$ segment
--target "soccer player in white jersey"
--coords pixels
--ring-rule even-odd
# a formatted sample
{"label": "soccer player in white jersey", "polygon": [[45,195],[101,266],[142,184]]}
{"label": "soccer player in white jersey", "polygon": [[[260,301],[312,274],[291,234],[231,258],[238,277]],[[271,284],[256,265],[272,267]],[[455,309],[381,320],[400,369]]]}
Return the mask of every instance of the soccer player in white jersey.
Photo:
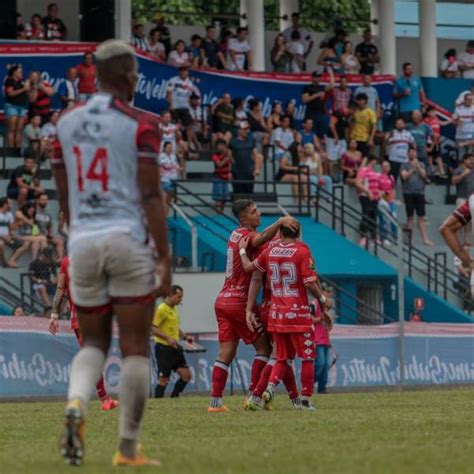
{"label": "soccer player in white jersey", "polygon": [[[133,98],[137,77],[137,63],[132,49],[124,42],[110,39],[98,47],[96,54],[100,90],[85,104],[79,105],[64,114],[59,121],[57,130],[58,140],[52,161],[61,207],[69,226],[69,242],[71,295],[76,307],[84,345],[72,362],[64,429],[60,441],[61,453],[69,464],[81,464],[84,451],[84,423],[86,407],[95,385],[101,376],[111,340],[113,314],[117,318],[120,334],[120,345],[123,357],[121,371],[119,445],[113,460],[114,465],[142,466],[158,463],[143,456],[137,449],[137,441],[146,399],[149,394],[150,373],[148,351],[155,297],[169,293],[171,274],[164,204],[161,196],[158,158],[160,145],[158,126],[155,117],[127,105]],[[160,255],[156,266],[146,241],[149,232]],[[156,272],[160,278],[160,286],[156,288]]]}

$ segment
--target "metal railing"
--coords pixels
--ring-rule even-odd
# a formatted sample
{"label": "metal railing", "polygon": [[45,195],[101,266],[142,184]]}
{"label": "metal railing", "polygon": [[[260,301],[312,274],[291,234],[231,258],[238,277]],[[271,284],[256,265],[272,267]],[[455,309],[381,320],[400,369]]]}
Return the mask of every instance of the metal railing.
{"label": "metal railing", "polygon": [[31,287],[27,291],[24,281],[23,282],[24,275],[21,275],[21,282],[19,287],[3,277],[0,276],[0,297],[8,304],[13,307],[20,305],[22,306],[27,314],[32,314],[34,313],[43,314],[43,306],[33,293]]}

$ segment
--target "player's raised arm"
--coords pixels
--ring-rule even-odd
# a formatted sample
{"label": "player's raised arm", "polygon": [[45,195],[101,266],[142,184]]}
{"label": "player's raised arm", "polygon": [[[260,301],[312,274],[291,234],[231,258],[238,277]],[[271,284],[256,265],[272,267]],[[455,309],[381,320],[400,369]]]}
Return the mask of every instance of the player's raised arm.
{"label": "player's raised arm", "polygon": [[286,216],[278,219],[276,222],[269,226],[262,232],[254,235],[252,239],[252,246],[256,248],[261,246],[273,239],[281,227],[288,227],[292,229],[296,230],[296,220],[290,216]]}
{"label": "player's raised arm", "polygon": [[247,236],[242,238],[239,242],[239,253],[241,258],[242,266],[245,272],[251,272],[255,270],[255,268],[254,264],[247,255],[247,254],[246,250],[250,242],[250,236]]}

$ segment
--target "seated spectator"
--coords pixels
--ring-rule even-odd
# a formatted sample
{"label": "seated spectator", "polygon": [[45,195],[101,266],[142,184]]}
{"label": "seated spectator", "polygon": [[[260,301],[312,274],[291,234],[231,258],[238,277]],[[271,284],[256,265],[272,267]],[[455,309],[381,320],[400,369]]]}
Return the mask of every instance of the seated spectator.
{"label": "seated spectator", "polygon": [[290,72],[290,66],[292,59],[292,53],[290,53],[289,48],[286,42],[286,39],[284,35],[280,33],[275,37],[273,46],[270,55],[271,61],[273,68],[273,72]]}
{"label": "seated spectator", "polygon": [[[311,195],[316,195],[319,187],[325,190],[327,193],[332,194],[333,181],[331,177],[323,173],[323,165],[321,155],[317,153],[312,143],[306,143],[303,147],[302,156],[299,161],[300,165],[308,168],[309,172],[309,180],[312,185],[310,191]],[[327,200],[327,196],[324,196]]]}
{"label": "seated spectator", "polygon": [[30,263],[29,268],[32,284],[32,288],[36,295],[43,305],[45,313],[51,309],[51,299],[54,295],[57,282],[57,267],[54,261],[51,248],[44,248],[34,260]]}
{"label": "seated spectator", "polygon": [[295,101],[293,100],[289,100],[291,101],[286,102],[284,111],[283,115],[285,115],[289,118],[290,124],[290,128],[295,129],[295,118],[296,110]]}
{"label": "seated spectator", "polygon": [[338,55],[335,49],[336,42],[335,38],[331,38],[325,45],[317,60],[317,64],[324,67],[325,72],[333,71],[335,73],[342,73],[343,69]]}
{"label": "seated spectator", "polygon": [[208,109],[203,107],[201,104],[201,97],[196,94],[192,94],[190,98],[190,107],[189,111],[193,121],[192,126],[194,136],[196,140],[193,144],[195,149],[201,149],[201,142],[208,140],[209,131],[208,118]]}
{"label": "seated spectator", "polygon": [[415,148],[416,146],[415,140],[412,134],[406,129],[404,120],[401,118],[397,118],[394,129],[387,135],[388,155],[391,169],[391,173],[394,178],[396,183],[400,173],[400,169],[403,164],[408,162],[408,153],[410,148]]}
{"label": "seated spectator", "polygon": [[469,40],[466,46],[466,50],[461,53],[458,59],[459,71],[461,70],[463,79],[474,79],[474,40]]}
{"label": "seated spectator", "polygon": [[32,201],[23,205],[15,214],[15,218],[12,226],[14,238],[19,241],[20,245],[13,253],[7,263],[10,268],[18,268],[17,260],[26,252],[30,249],[32,259],[36,259],[40,251],[47,247],[47,240],[45,236],[39,234],[39,229],[35,222],[36,210],[36,206]]}
{"label": "seated spectator", "polygon": [[12,316],[19,317],[27,316],[26,315],[24,309],[22,306],[17,306],[13,309],[12,314]]}
{"label": "seated spectator", "polygon": [[267,118],[267,129],[272,130],[281,126],[281,120],[283,113],[281,102],[277,101],[275,101],[272,107],[271,113]]}
{"label": "seated spectator", "polygon": [[374,73],[376,64],[380,63],[380,58],[377,47],[372,43],[372,36],[371,32],[368,27],[363,33],[363,41],[357,45],[355,50],[355,54],[358,60],[361,65],[360,72],[362,74],[366,74],[371,75]]}
{"label": "seated spectator", "polygon": [[192,63],[192,59],[189,54],[186,50],[185,44],[183,40],[178,40],[175,45],[174,49],[170,53],[168,57],[168,64],[178,68],[185,67],[191,67]]}
{"label": "seated spectator", "polygon": [[219,64],[219,46],[215,38],[215,28],[212,24],[206,27],[206,33],[202,41],[202,49],[204,53],[204,66],[214,69],[218,68]]}
{"label": "seated spectator", "polygon": [[422,121],[423,117],[419,110],[415,110],[412,115],[411,123],[407,123],[406,129],[410,132],[414,139],[417,152],[417,158],[425,164],[425,167],[428,163],[428,153],[432,152],[434,136],[431,127]]}
{"label": "seated spectator", "polygon": [[84,54],[82,63],[76,66],[76,70],[78,79],[78,84],[77,84],[79,95],[79,100],[84,102],[88,100],[97,90],[97,74],[96,67],[94,63],[94,56],[90,51]]}
{"label": "seated spectator", "polygon": [[232,132],[234,121],[234,110],[230,94],[226,93],[212,106],[212,114],[213,126],[214,140],[223,140],[229,143],[232,136]]}
{"label": "seated spectator", "polygon": [[[338,111],[333,111],[330,116],[328,131],[326,137],[326,150],[328,158],[329,168],[329,174],[334,177],[337,176],[337,180],[339,180],[339,163],[342,156],[347,151],[347,141],[349,126],[350,114],[340,110]],[[351,111],[354,112],[354,107],[351,106]]]}
{"label": "seated spectator", "polygon": [[[466,153],[462,158],[460,165],[453,173],[451,184],[456,186],[456,208],[458,208],[465,203],[474,192],[474,155],[471,153]],[[464,244],[471,244],[471,233],[472,226],[470,222],[463,227],[464,231]]]}
{"label": "seated spectator", "polygon": [[292,194],[295,203],[301,203],[299,202],[308,203],[308,192],[309,170],[301,166],[299,159],[298,153],[289,151],[284,153],[280,159],[278,171],[275,177],[275,180],[283,183],[291,183]]}
{"label": "seated spectator", "polygon": [[43,144],[41,130],[41,117],[38,115],[34,115],[31,119],[29,124],[26,125],[23,130],[23,134],[21,150],[22,155],[28,154],[34,156],[38,160],[42,157],[43,149]]}
{"label": "seated spectator", "polygon": [[60,101],[62,109],[66,109],[71,108],[76,104],[79,99],[77,72],[76,68],[72,67],[67,69],[65,81],[61,82],[58,88],[58,94]]}
{"label": "seated spectator", "polygon": [[347,113],[352,96],[352,92],[348,85],[348,80],[345,75],[341,75],[339,79],[339,87],[336,87],[333,73],[331,71],[330,76],[331,80],[330,84],[330,88],[329,92],[328,97],[332,98],[332,110],[337,111],[341,111]]}
{"label": "seated spectator", "polygon": [[230,42],[233,37],[233,34],[231,30],[225,28],[221,30],[221,39],[219,44],[218,61],[218,69],[228,69],[229,65],[228,64],[227,59],[229,52],[228,46]]}
{"label": "seated spectator", "polygon": [[303,127],[297,134],[297,141],[299,145],[304,146],[307,144],[312,144],[316,151],[321,151],[321,148],[319,140],[313,129],[314,127],[312,118],[306,118],[303,123]]}
{"label": "seated spectator", "polygon": [[288,44],[288,52],[291,58],[290,67],[290,73],[302,73],[305,69],[305,61],[304,46],[301,41],[301,35],[299,31],[296,30],[291,33],[291,40]]}
{"label": "seated spectator", "polygon": [[21,13],[17,12],[16,15],[16,39],[19,40],[23,40],[27,39],[26,26],[24,23],[24,21]]}
{"label": "seated spectator", "polygon": [[136,48],[145,52],[150,52],[150,46],[147,38],[145,33],[145,29],[142,24],[138,24],[134,26],[132,34],[131,43]]}
{"label": "seated spectator", "polygon": [[166,53],[166,49],[163,43],[160,41],[161,37],[160,32],[157,28],[153,28],[150,32],[148,41],[149,45],[149,52],[158,59],[165,61],[167,57]]}
{"label": "seated spectator", "polygon": [[39,235],[45,236],[49,245],[53,246],[56,252],[56,259],[59,264],[64,256],[64,240],[60,235],[55,236],[53,232],[52,219],[51,215],[46,211],[48,204],[48,198],[47,194],[43,192],[38,194],[36,198],[36,209],[35,222],[39,230]]}
{"label": "seated spectator", "polygon": [[268,128],[262,113],[261,104],[258,100],[252,99],[248,102],[249,110],[247,116],[247,120],[250,127],[250,130],[254,136],[257,143],[257,149],[262,152],[263,146],[268,144],[270,135],[270,131]]}
{"label": "seated spectator", "polygon": [[30,24],[25,25],[26,30],[25,31],[26,35],[26,39],[31,40],[45,40],[45,29],[40,15],[36,13],[32,15],[31,19]]}
{"label": "seated spectator", "polygon": [[237,129],[238,131],[238,126],[239,128],[241,122],[247,122],[247,113],[245,110],[245,103],[243,99],[241,98],[236,98],[232,100],[232,104],[234,108],[234,114],[235,118],[234,125]]}
{"label": "seated spectator", "polygon": [[343,183],[352,186],[356,187],[356,180],[358,171],[361,166],[363,161],[363,157],[361,152],[357,148],[357,142],[354,140],[350,140],[348,144],[348,148],[342,155],[340,164],[343,177]]}
{"label": "seated spectator", "polygon": [[353,53],[352,47],[352,43],[349,41],[345,41],[343,44],[343,51],[341,57],[340,55],[340,59],[342,66],[344,74],[359,74],[361,66],[359,61]]}
{"label": "seated spectator", "polygon": [[[391,173],[391,169],[390,162],[386,160],[382,164],[379,185],[381,196],[379,203],[379,208],[382,207],[384,209],[395,219],[397,218],[396,191],[396,182],[394,177]],[[390,242],[387,238],[389,234],[395,241],[397,238],[397,227],[394,223],[389,223],[383,212],[379,212],[380,239],[385,246],[389,246]]]}
{"label": "seated spectator", "polygon": [[[438,176],[443,179],[447,177],[445,170],[445,166],[441,154],[441,127],[452,122],[450,120],[441,122],[437,116],[436,110],[431,106],[427,108],[425,118],[424,116],[423,122],[429,126],[433,133],[431,148],[428,154],[428,161],[430,172],[430,174]],[[435,162],[437,166],[437,170],[435,170],[434,166]]]}
{"label": "seated spectator", "polygon": [[173,153],[171,142],[164,142],[163,150],[160,155],[160,169],[161,187],[164,194],[164,198],[169,207],[171,205],[174,197],[175,181],[179,179],[181,174],[182,168],[180,167],[178,159],[175,153]]}
{"label": "seated spectator", "polygon": [[42,126],[41,131],[42,138],[52,143],[56,138],[57,131],[56,128],[59,117],[60,116],[58,111],[52,111],[49,120],[46,124]]}
{"label": "seated spectator", "polygon": [[216,147],[217,153],[212,155],[212,160],[214,164],[214,172],[212,192],[212,198],[215,202],[215,208],[218,213],[223,213],[226,204],[230,199],[229,186],[229,182],[232,178],[231,169],[234,162],[231,151],[224,140],[218,140],[216,143]]}
{"label": "seated spectator", "polygon": [[274,159],[278,162],[289,152],[291,147],[295,141],[295,131],[290,128],[290,119],[286,114],[282,119],[281,127],[273,130],[271,138],[271,143],[274,147]]}
{"label": "seated spectator", "polygon": [[59,9],[56,3],[50,3],[47,8],[47,16],[43,18],[43,22],[45,33],[46,40],[57,41],[62,41],[66,40],[67,30],[66,26],[59,17]]}
{"label": "seated spectator", "polygon": [[191,67],[198,68],[202,67],[204,63],[204,52],[202,48],[202,39],[199,35],[195,34],[191,38],[191,43],[187,49],[189,55],[189,59]]}
{"label": "seated spectator", "polygon": [[44,191],[39,184],[39,180],[36,173],[37,167],[34,158],[28,155],[24,159],[24,164],[19,166],[11,173],[10,180],[7,189],[7,195],[9,199],[18,200],[18,206],[21,207],[27,201],[35,199],[36,194]]}
{"label": "seated spectator", "polygon": [[51,107],[51,98],[54,94],[54,88],[49,82],[42,80],[40,71],[32,71],[29,76],[30,89],[29,90],[28,97],[30,105],[29,108],[29,116],[39,115],[41,118],[41,124],[45,124],[50,115]]}
{"label": "seated spectator", "polygon": [[461,156],[466,153],[474,152],[474,96],[470,93],[464,95],[464,101],[462,105],[457,106],[452,117],[452,121],[456,124],[456,132],[455,137],[459,155]]}
{"label": "seated spectator", "polygon": [[366,94],[360,93],[355,97],[357,108],[352,117],[349,130],[349,138],[356,141],[358,150],[362,153],[363,157],[367,157],[370,153],[374,145],[374,139],[376,131],[376,127],[377,119],[374,111],[368,107],[368,98]]}
{"label": "seated spectator", "polygon": [[250,45],[247,39],[247,28],[243,27],[239,27],[236,32],[236,36],[232,38],[228,41],[227,52],[227,68],[231,71],[239,71],[252,70],[253,68],[252,57]]}
{"label": "seated spectator", "polygon": [[7,146],[20,149],[22,141],[22,132],[25,118],[28,112],[29,101],[28,96],[30,89],[30,82],[23,80],[23,68],[19,65],[12,65],[8,70],[8,74],[4,81],[5,109],[5,115],[7,123]]}
{"label": "seated spectator", "polygon": [[452,48],[447,50],[441,63],[440,69],[442,78],[450,79],[458,77],[458,63],[456,59],[456,54],[457,54],[455,49]]}
{"label": "seated spectator", "polygon": [[165,18],[163,14],[157,13],[154,18],[153,21],[155,25],[154,29],[158,30],[160,34],[160,40],[165,47],[166,53],[167,56],[171,50],[171,37],[169,28],[165,24]]}
{"label": "seated spectator", "polygon": [[4,197],[5,198],[0,198],[0,266],[5,267],[9,266],[7,263],[5,256],[5,252],[6,248],[14,243],[13,234],[13,230],[12,226],[13,222],[13,216],[10,210],[11,209],[10,204],[8,198]]}

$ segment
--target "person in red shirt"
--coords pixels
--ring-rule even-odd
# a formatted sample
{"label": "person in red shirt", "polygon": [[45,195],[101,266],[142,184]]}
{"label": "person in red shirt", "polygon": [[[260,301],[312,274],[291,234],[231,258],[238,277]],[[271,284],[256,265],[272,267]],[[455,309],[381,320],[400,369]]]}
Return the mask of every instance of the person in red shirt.
{"label": "person in red shirt", "polygon": [[228,377],[229,367],[235,357],[238,345],[240,340],[247,344],[252,344],[256,350],[256,354],[251,371],[251,385],[255,385],[258,380],[263,369],[267,363],[272,350],[268,337],[261,328],[254,331],[250,330],[246,323],[246,312],[248,291],[252,275],[244,271],[239,255],[239,242],[244,238],[248,237],[248,253],[253,258],[256,254],[258,249],[273,238],[282,226],[293,226],[293,218],[283,217],[260,233],[256,230],[260,224],[260,213],[254,202],[248,199],[242,199],[234,202],[232,212],[239,221],[240,226],[230,234],[227,246],[227,256],[226,273],[224,285],[215,302],[215,309],[218,326],[219,351],[212,373],[211,398],[208,413],[226,412],[230,410],[222,402],[223,393]]}
{"label": "person in red shirt", "polygon": [[42,80],[40,71],[32,71],[29,76],[29,88],[28,97],[30,105],[29,116],[31,118],[38,114],[41,118],[41,126],[48,122],[51,110],[51,98],[54,94],[54,88],[49,82]]}
{"label": "person in red shirt", "polygon": [[[71,315],[71,327],[80,345],[82,348],[83,342],[77,317],[75,306],[71,298],[69,287],[69,274],[68,270],[69,264],[69,257],[65,256],[61,262],[57,288],[53,302],[49,327],[49,331],[54,335],[58,332],[58,316],[64,296],[67,296]],[[104,379],[102,376],[96,386],[97,394],[101,402],[101,406],[102,410],[111,410],[118,407],[119,403],[108,395],[105,386]]]}
{"label": "person in red shirt", "polygon": [[[313,317],[311,313],[307,292],[308,290],[327,310],[332,306],[321,288],[315,270],[314,260],[307,245],[298,240],[300,233],[300,224],[294,220],[292,227],[282,226],[280,230],[281,241],[273,247],[269,247],[252,262],[248,252],[249,239],[245,239],[239,244],[241,261],[244,270],[249,272],[254,271],[253,279],[260,279],[265,272],[271,283],[272,292],[268,328],[272,335],[276,350],[277,361],[273,367],[268,385],[263,393],[253,392],[249,403],[261,408],[264,402],[273,400],[276,387],[286,374],[288,365],[287,361],[297,356],[302,359],[301,370],[301,409],[314,410],[311,400],[314,388],[314,362],[315,354]],[[247,307],[246,318],[250,327],[257,329],[259,325],[253,312]]]}
{"label": "person in red shirt", "polygon": [[79,100],[83,102],[88,100],[97,90],[96,85],[97,80],[96,77],[96,67],[93,61],[93,55],[90,51],[84,54],[82,63],[76,66],[76,70],[78,79],[78,84]]}
{"label": "person in red shirt", "polygon": [[214,173],[212,193],[212,198],[216,203],[215,207],[218,213],[223,213],[227,201],[229,201],[229,182],[231,178],[231,167],[234,162],[231,151],[229,149],[225,140],[217,140],[216,144],[217,152],[211,156],[214,163]]}
{"label": "person in red shirt", "polygon": [[[441,154],[441,127],[452,122],[449,121],[442,122],[438,118],[434,107],[431,106],[427,108],[425,118],[424,116],[423,122],[430,126],[433,132],[434,137],[432,150],[428,153],[428,162],[431,173],[442,178],[446,178],[445,166]],[[434,167],[434,162],[438,167],[438,171],[435,173]]]}

